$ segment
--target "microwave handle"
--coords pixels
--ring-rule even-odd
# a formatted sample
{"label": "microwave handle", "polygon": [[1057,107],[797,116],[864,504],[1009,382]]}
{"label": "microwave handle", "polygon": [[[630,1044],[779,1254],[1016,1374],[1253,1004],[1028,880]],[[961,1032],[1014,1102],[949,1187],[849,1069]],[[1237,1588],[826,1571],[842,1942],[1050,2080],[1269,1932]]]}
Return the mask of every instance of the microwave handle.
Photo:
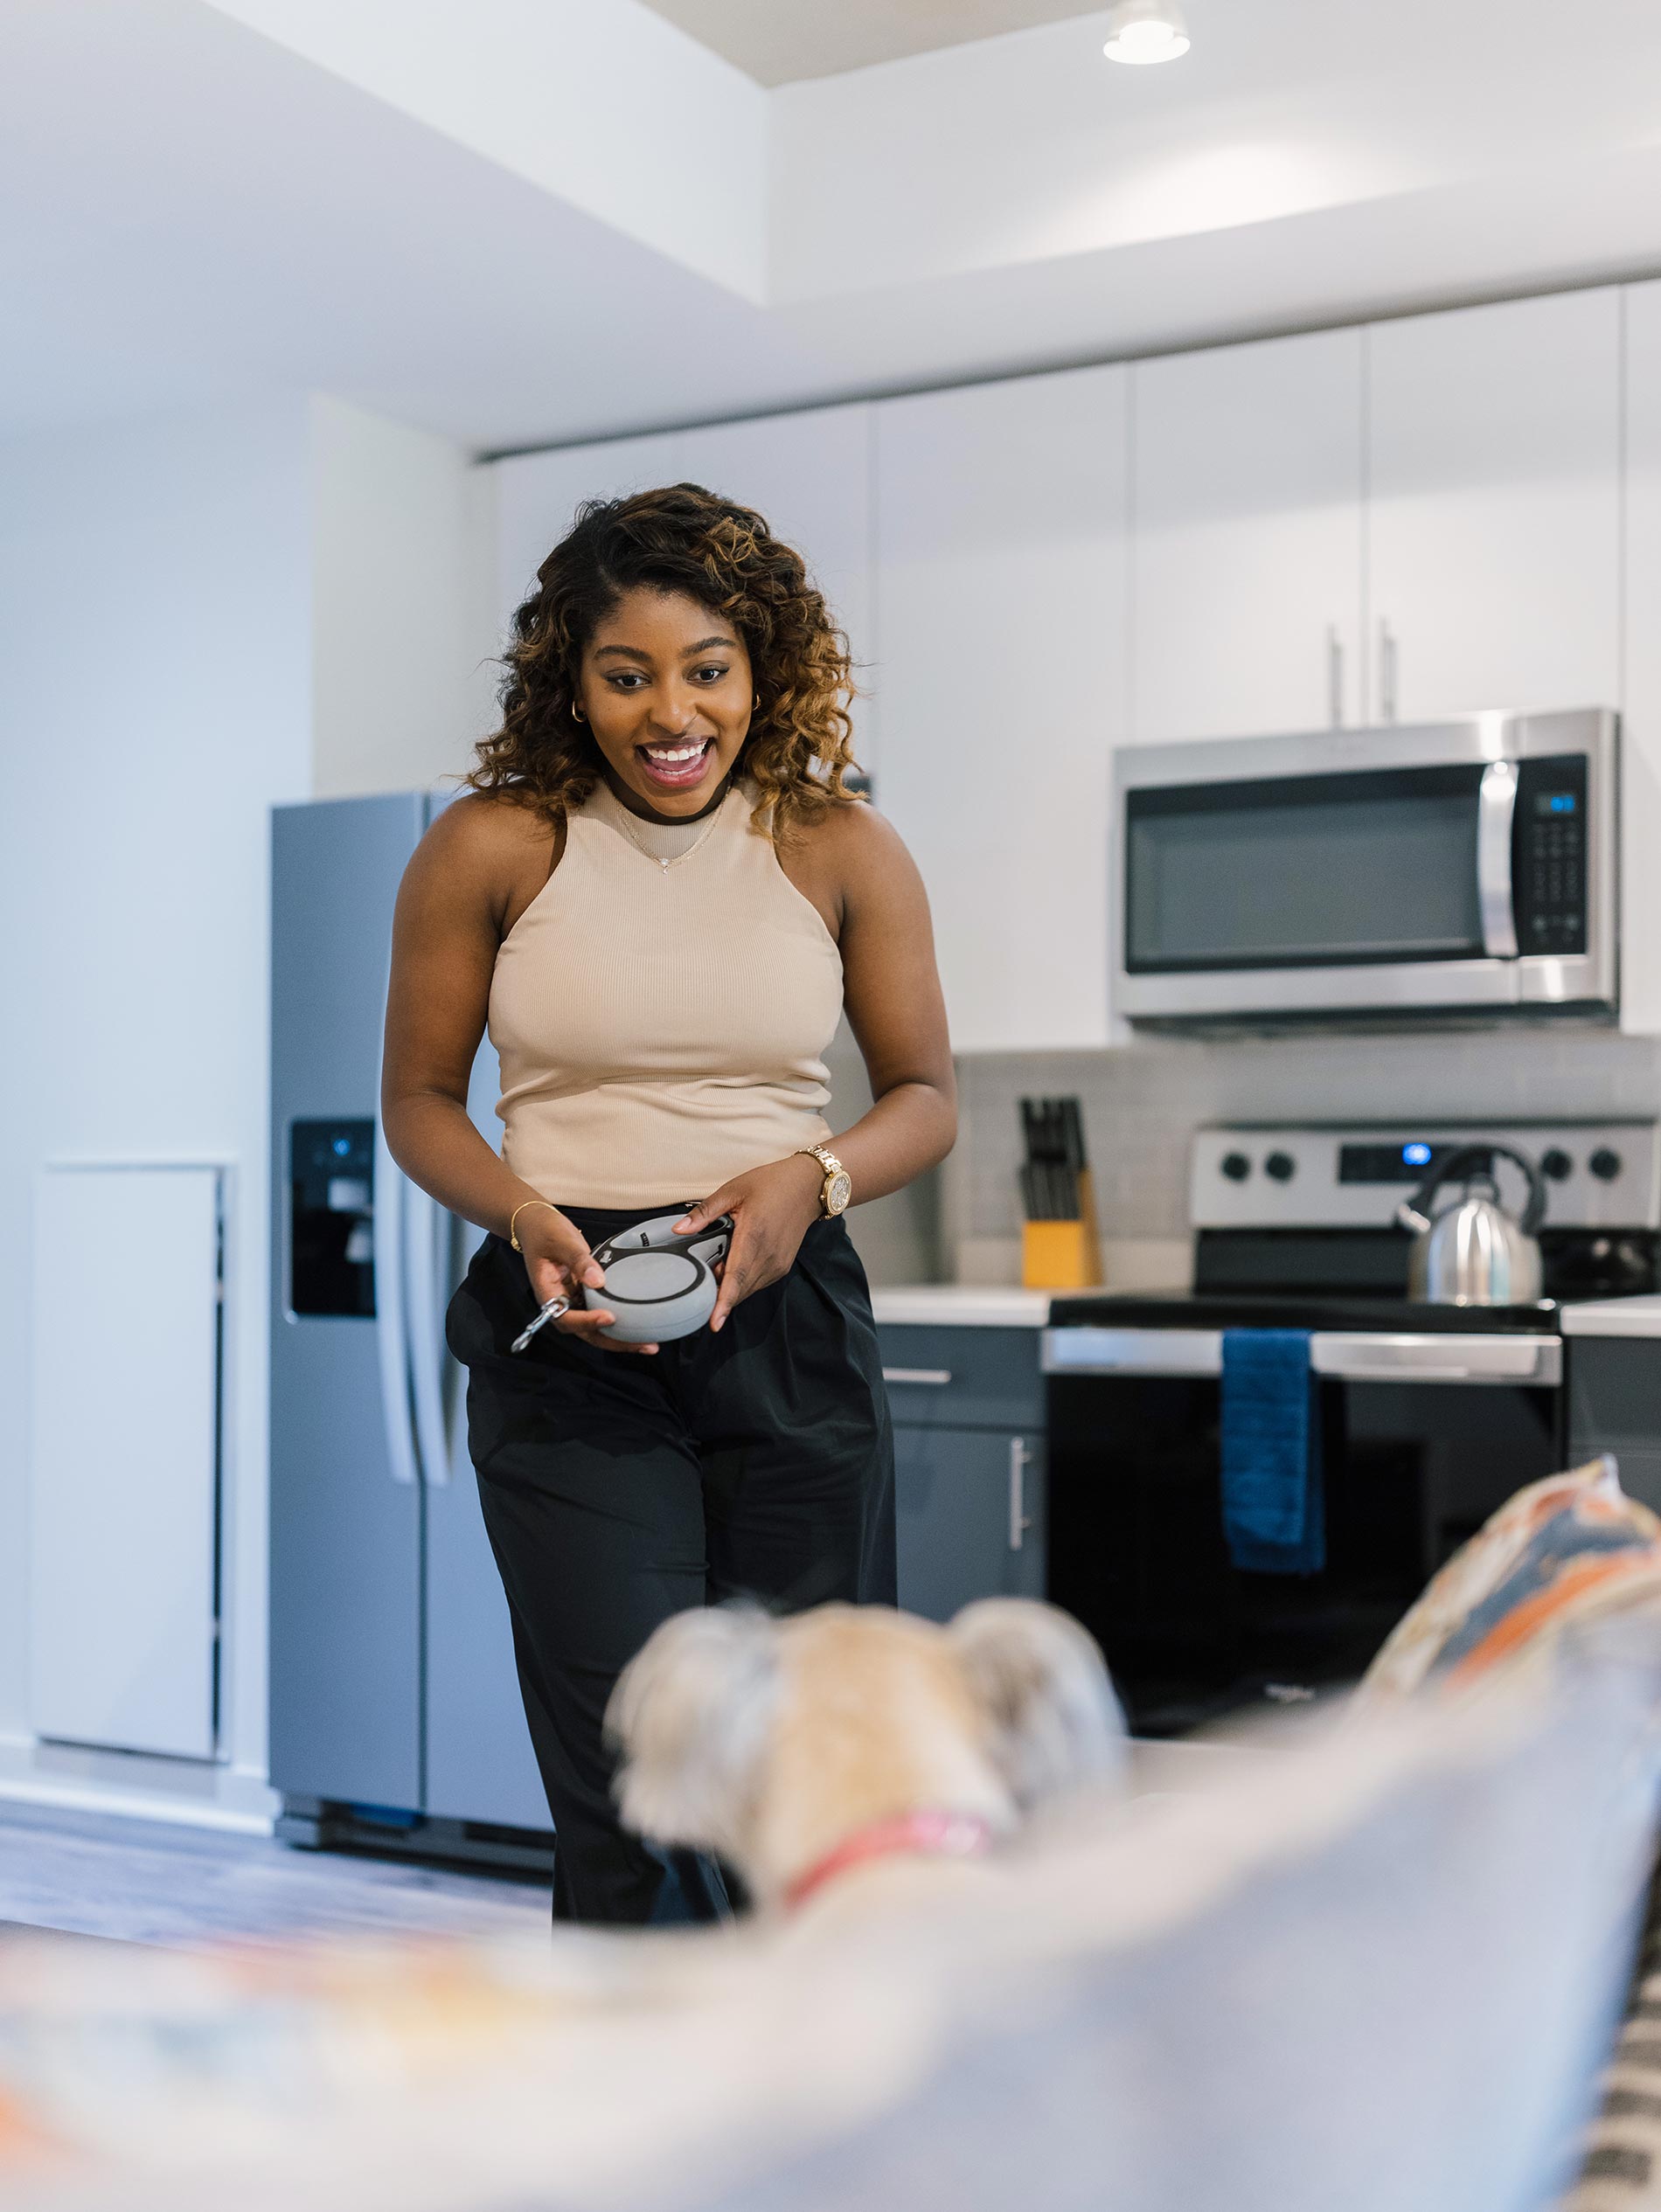
{"label": "microwave handle", "polygon": [[1519,953],[1512,891],[1512,829],[1518,792],[1518,773],[1513,761],[1491,761],[1484,771],[1479,788],[1477,859],[1478,899],[1484,953],[1493,958],[1516,958]]}

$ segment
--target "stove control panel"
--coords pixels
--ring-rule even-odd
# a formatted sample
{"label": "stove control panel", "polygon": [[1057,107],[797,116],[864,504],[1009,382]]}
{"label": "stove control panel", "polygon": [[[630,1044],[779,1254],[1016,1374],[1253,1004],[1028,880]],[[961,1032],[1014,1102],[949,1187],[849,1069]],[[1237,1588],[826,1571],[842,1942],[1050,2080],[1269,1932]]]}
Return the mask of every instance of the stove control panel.
{"label": "stove control panel", "polygon": [[[1191,1159],[1190,1212],[1194,1229],[1389,1228],[1399,1203],[1419,1186],[1436,1165],[1458,1149],[1487,1144],[1506,1145],[1535,1162],[1546,1181],[1547,1228],[1629,1229],[1661,1227],[1661,1124],[1652,1121],[1567,1123],[1460,1122],[1428,1119],[1415,1125],[1247,1125],[1199,1129],[1195,1134]],[[1519,1213],[1525,1196],[1524,1178],[1509,1161],[1487,1161],[1504,1204]]]}

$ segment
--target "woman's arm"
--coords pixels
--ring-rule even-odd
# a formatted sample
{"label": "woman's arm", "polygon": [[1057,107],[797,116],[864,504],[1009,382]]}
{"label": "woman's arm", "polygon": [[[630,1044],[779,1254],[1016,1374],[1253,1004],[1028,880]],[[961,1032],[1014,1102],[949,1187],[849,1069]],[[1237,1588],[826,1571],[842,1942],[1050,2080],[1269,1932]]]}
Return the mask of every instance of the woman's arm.
{"label": "woman's arm", "polygon": [[[526,858],[546,861],[547,829],[530,813],[479,796],[454,801],[430,826],[405,870],[394,911],[391,974],[384,1038],[380,1113],[388,1148],[401,1169],[449,1210],[505,1238],[515,1210],[542,1195],[515,1175],[474,1125],[466,1108],[470,1073],[486,1023],[490,985],[516,865]],[[545,1202],[520,1215],[518,1231],[531,1286],[540,1302],[604,1280],[575,1224]],[[566,1314],[554,1325],[590,1340],[615,1316],[602,1308]],[[656,1349],[604,1345],[621,1353]]]}
{"label": "woman's arm", "polygon": [[505,1237],[511,1214],[522,1202],[539,1195],[515,1177],[472,1122],[467,1110],[469,1076],[485,1026],[504,894],[502,823],[485,815],[489,801],[460,798],[441,812],[419,843],[400,882],[393,917],[391,974],[384,1035],[380,1113],[387,1145],[400,1168],[448,1209]]}
{"label": "woman's arm", "polygon": [[866,804],[849,808],[838,825],[843,847],[841,950],[846,1016],[865,1065],[873,1099],[872,1108],[830,1145],[851,1175],[854,1204],[901,1189],[949,1153],[956,1134],[956,1083],[926,893],[915,864],[895,829]]}
{"label": "woman's arm", "polygon": [[[921,877],[897,832],[866,804],[842,808],[816,833],[811,873],[821,899],[830,886],[838,909],[846,1016],[867,1069],[873,1106],[830,1146],[849,1171],[854,1204],[898,1189],[946,1155],[956,1137],[955,1077],[927,900]],[[696,1226],[729,1211],[733,1216],[733,1235],[711,1327],[717,1329],[740,1300],[786,1273],[817,1210],[824,1173],[815,1159],[800,1157],[768,1164],[731,1180],[684,1218]]]}

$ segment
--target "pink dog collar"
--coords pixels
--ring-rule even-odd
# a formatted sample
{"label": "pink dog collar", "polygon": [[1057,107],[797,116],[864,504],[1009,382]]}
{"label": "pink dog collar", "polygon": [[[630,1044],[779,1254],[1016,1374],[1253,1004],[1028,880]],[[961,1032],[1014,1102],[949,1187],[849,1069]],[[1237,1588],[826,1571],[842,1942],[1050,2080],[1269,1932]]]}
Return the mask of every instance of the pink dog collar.
{"label": "pink dog collar", "polygon": [[881,1857],[903,1855],[924,1855],[962,1858],[983,1855],[994,1841],[990,1824],[981,1816],[936,1809],[919,1811],[875,1822],[853,1832],[784,1890],[783,1903],[793,1910],[837,1876],[856,1865]]}

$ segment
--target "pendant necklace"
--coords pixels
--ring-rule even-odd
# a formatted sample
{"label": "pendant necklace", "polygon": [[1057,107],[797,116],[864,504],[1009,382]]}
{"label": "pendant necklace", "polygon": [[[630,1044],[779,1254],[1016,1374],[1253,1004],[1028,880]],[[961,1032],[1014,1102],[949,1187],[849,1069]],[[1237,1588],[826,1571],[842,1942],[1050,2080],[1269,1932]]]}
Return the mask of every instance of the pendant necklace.
{"label": "pendant necklace", "polygon": [[632,827],[629,810],[617,801],[617,810],[625,834],[642,854],[656,862],[665,876],[671,867],[689,857],[698,849],[715,827],[725,805],[725,794],[712,811],[708,823],[695,840],[681,853],[667,856],[653,851],[641,841]]}

